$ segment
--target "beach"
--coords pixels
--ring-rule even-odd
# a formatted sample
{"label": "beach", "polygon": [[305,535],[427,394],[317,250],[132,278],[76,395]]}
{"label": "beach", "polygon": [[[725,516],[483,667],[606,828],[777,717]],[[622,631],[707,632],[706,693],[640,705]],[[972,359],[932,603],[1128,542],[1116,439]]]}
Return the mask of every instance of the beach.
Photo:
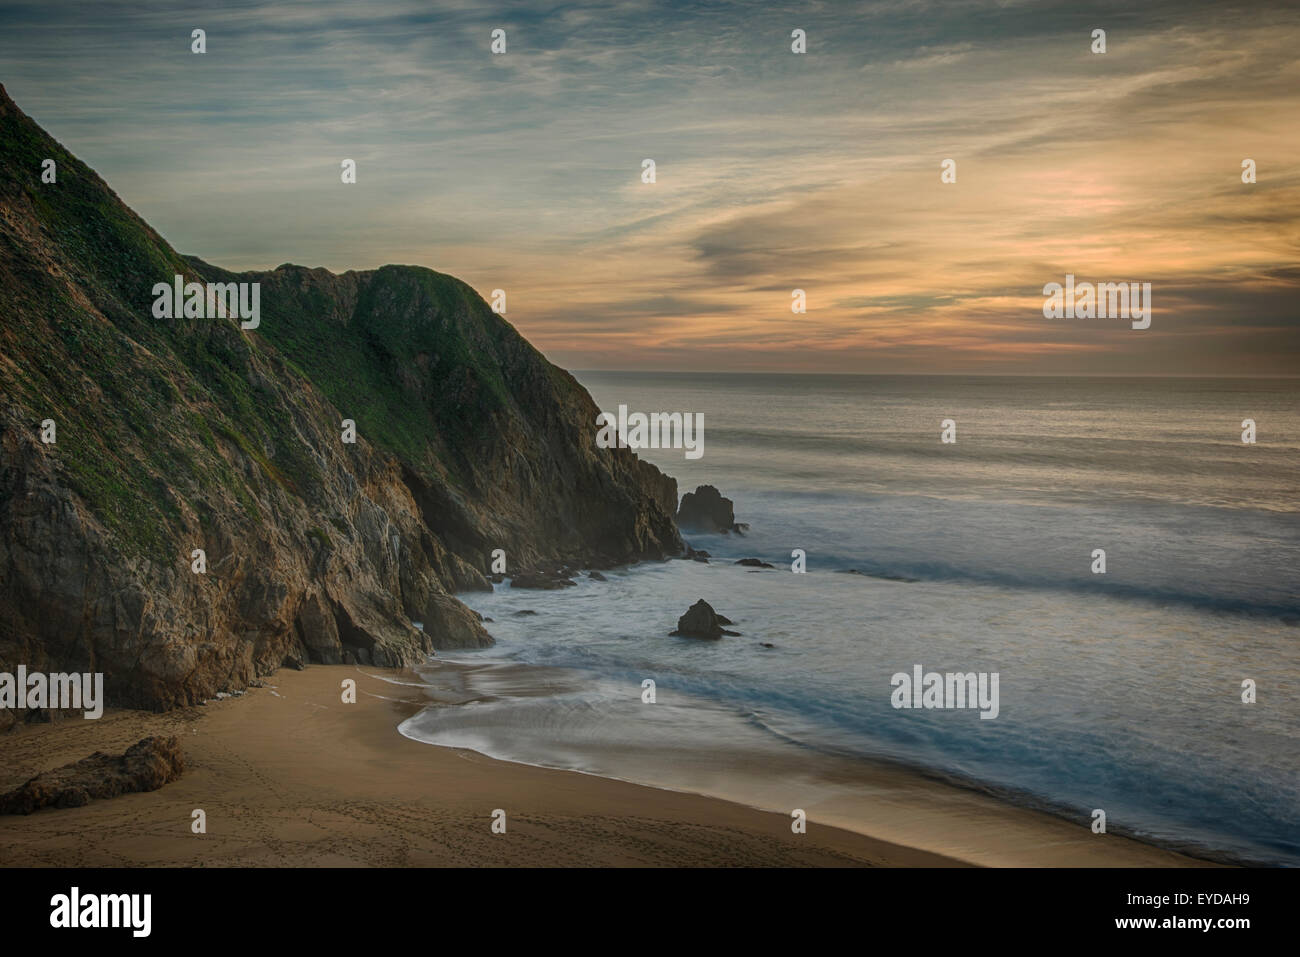
{"label": "beach", "polygon": [[[396,727],[431,700],[414,673],[352,666],[313,665],[302,671],[281,670],[244,695],[159,714],[110,708],[98,722],[76,719],[20,727],[0,739],[0,788],[8,790],[35,774],[102,750],[118,753],[148,734],[180,736],[188,763],[183,777],[159,790],[93,802],[84,807],[0,818],[0,864],[7,866],[181,866],[185,867],[328,866],[960,866],[964,864],[1020,864],[1040,866],[1198,866],[1203,862],[1113,835],[1093,835],[1087,828],[893,768],[877,769],[867,798],[880,807],[880,834],[857,833],[822,823],[811,808],[806,834],[793,834],[789,815],[697,795],[490,759],[471,751],[431,746],[402,736]],[[340,684],[350,677],[358,683],[356,704],[341,702]],[[206,814],[206,834],[190,832],[195,808]],[[506,811],[506,833],[492,833],[494,810]],[[923,835],[921,841],[890,840],[890,834]],[[961,851],[942,854],[919,844]]]}

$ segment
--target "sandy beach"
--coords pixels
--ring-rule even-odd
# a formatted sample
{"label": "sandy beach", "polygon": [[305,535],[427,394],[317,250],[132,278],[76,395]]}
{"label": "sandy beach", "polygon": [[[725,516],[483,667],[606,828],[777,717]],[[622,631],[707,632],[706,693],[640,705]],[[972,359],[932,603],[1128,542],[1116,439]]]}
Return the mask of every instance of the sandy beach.
{"label": "sandy beach", "polygon": [[[0,865],[13,866],[953,866],[976,864],[1195,866],[1201,862],[1115,836],[1097,836],[1071,824],[893,770],[882,773],[869,797],[880,806],[882,835],[866,835],[824,824],[812,810],[806,835],[792,834],[789,817],[716,799],[487,759],[475,753],[421,744],[399,735],[396,725],[426,701],[420,688],[391,683],[398,672],[342,666],[312,666],[303,672],[281,671],[244,696],[163,714],[111,709],[100,721],[69,720],[20,728],[0,739],[0,788],[9,789],[37,773],[103,750],[118,753],[147,734],[181,735],[188,763],[185,775],[159,791],[94,802],[85,807],[0,818]],[[357,703],[342,704],[339,686],[345,678],[357,679]],[[199,807],[207,813],[207,834],[191,834],[191,813]],[[497,807],[507,811],[507,833],[491,833],[491,814]],[[926,836],[924,841],[892,841],[889,833]],[[960,850],[946,855],[916,844]]]}

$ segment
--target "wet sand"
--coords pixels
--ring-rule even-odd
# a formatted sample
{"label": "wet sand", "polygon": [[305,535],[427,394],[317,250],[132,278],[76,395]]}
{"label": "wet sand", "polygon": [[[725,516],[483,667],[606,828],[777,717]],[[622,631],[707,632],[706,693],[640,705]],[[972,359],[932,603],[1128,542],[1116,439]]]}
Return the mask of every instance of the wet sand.
{"label": "wet sand", "polygon": [[[1163,866],[1197,866],[1202,862],[1119,837],[1092,835],[1086,828],[895,770],[884,771],[859,799],[880,808],[881,833],[867,834],[832,826],[841,814],[835,807],[811,808],[807,834],[794,834],[788,814],[757,810],[731,801],[489,759],[470,751],[429,746],[401,736],[396,725],[428,702],[421,688],[392,683],[402,673],[380,669],[313,665],[303,672],[281,671],[244,695],[164,714],[110,709],[100,721],[65,719],[49,725],[27,725],[0,737],[0,789],[8,790],[35,774],[103,750],[118,753],[150,733],[180,735],[188,763],[183,777],[158,791],[93,802],[84,807],[0,818],[0,866],[960,866],[964,863]],[[342,703],[340,685],[347,677],[357,680],[357,703]],[[191,833],[192,811],[206,812],[206,834]],[[495,809],[506,811],[506,834],[491,832]]]}

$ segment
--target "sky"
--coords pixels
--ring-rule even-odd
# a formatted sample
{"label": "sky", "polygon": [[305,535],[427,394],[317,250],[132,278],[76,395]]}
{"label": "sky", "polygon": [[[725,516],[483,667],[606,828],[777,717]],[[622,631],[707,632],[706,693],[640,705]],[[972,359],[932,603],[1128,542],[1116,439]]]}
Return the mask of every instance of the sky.
{"label": "sky", "polygon": [[[19,106],[99,174],[178,250],[234,270],[267,269],[288,262],[340,271],[407,262],[459,276],[484,295],[505,289],[507,318],[556,364],[577,369],[898,373],[1300,375],[1300,4],[1197,2],[809,2],[400,2],[112,0],[0,3],[0,80]],[[1151,282],[1152,326],[1144,331],[1121,319],[1045,319],[1043,287],[1068,275],[1092,282]],[[207,53],[191,53],[192,29],[206,30]],[[356,160],[356,183],[341,183],[341,160]],[[490,52],[492,30],[505,30],[506,53]],[[792,53],[792,30],[806,31],[807,53]],[[792,290],[805,290],[807,313],[792,313]],[[1255,160],[1257,182],[1242,183],[1242,160]],[[1106,30],[1106,53],[1093,53],[1093,30]],[[655,183],[642,182],[642,160],[655,160]],[[946,159],[955,161],[956,183],[940,180]]]}

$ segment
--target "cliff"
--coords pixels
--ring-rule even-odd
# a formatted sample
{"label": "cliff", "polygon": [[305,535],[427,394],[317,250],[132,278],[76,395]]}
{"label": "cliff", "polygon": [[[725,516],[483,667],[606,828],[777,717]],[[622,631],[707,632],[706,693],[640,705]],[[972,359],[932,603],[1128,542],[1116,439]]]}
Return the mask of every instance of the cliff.
{"label": "cliff", "polygon": [[[296,661],[410,664],[430,649],[490,644],[477,616],[451,596],[455,590],[486,588],[492,549],[505,549],[510,572],[557,562],[597,566],[678,553],[675,482],[627,451],[595,447],[595,403],[569,374],[551,364],[463,282],[418,266],[339,274],[293,266],[237,275],[176,252],[101,180],[18,109],[0,87],[0,636],[0,671],[103,671],[109,704],[160,708],[199,701]],[[260,282],[260,326],[245,332],[233,318],[154,318],[152,288],[178,274],[193,282]],[[191,571],[193,549],[206,552],[206,574]],[[57,162],[57,182],[40,181],[46,158]],[[344,418],[356,421],[356,444],[342,441]],[[55,423],[55,442],[41,441],[44,421]]]}

